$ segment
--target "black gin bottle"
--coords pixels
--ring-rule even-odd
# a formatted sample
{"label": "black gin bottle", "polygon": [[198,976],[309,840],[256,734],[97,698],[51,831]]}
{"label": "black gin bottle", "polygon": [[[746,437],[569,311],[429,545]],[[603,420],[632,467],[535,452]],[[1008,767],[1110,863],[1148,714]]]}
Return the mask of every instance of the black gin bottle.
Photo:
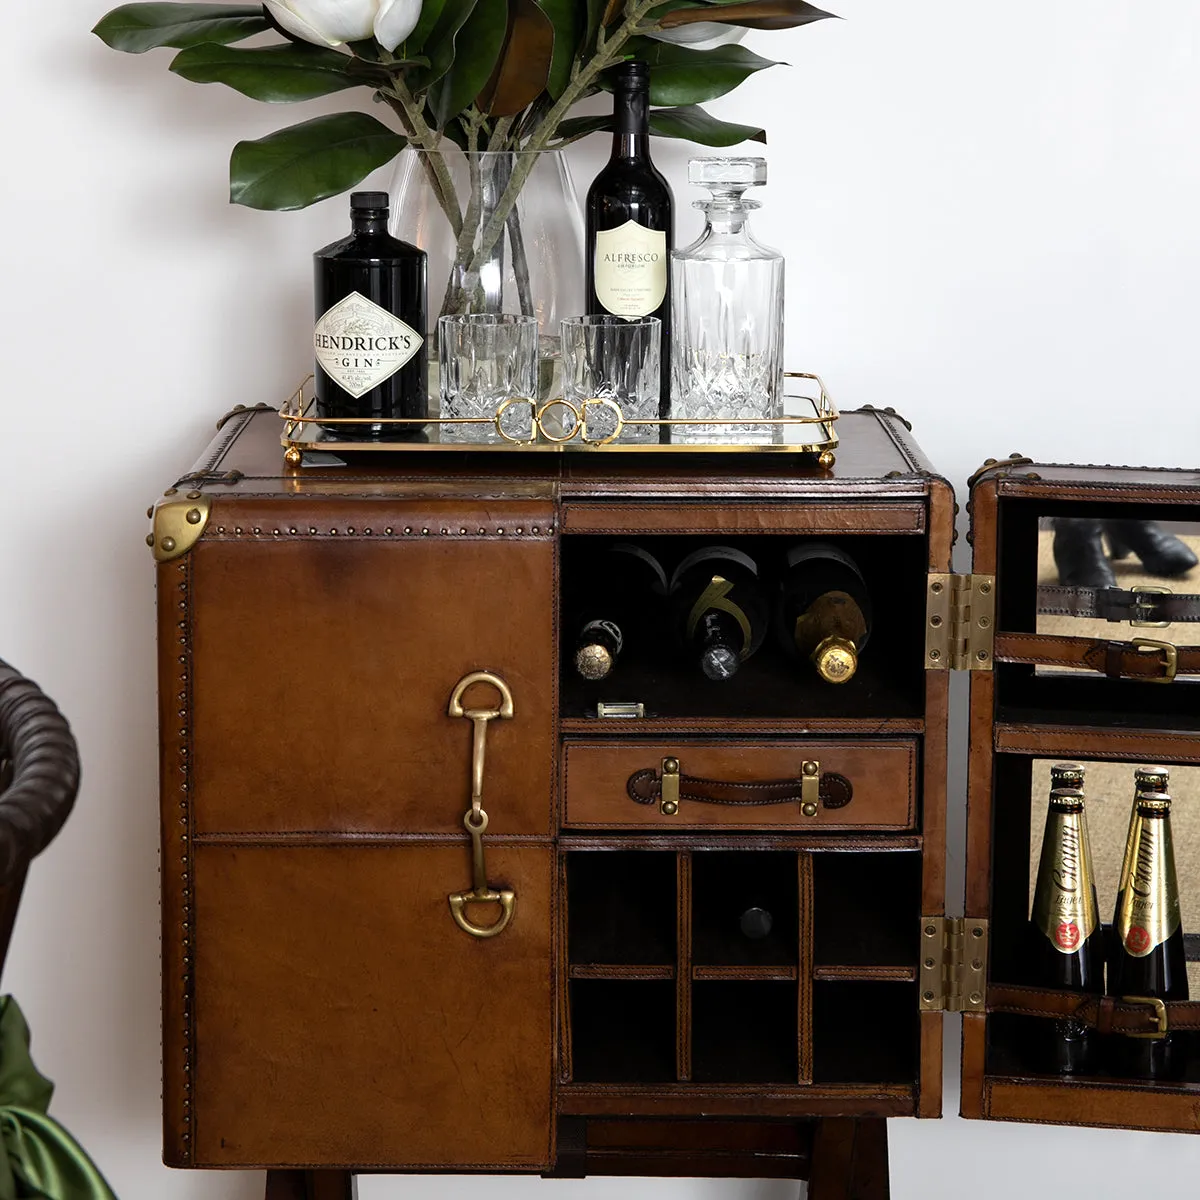
{"label": "black gin bottle", "polygon": [[589,188],[586,207],[586,281],[588,313],[630,317],[658,317],[662,328],[660,415],[669,416],[671,356],[670,351],[670,254],[673,244],[673,198],[668,182],[651,162],[649,126],[649,68],[644,62],[625,62],[616,69],[612,154]]}
{"label": "black gin bottle", "polygon": [[356,192],[351,197],[352,235],[318,251],[314,256],[316,322],[314,336],[317,418],[367,418],[365,423],[324,427],[340,438],[352,440],[411,437],[422,428],[372,423],[391,418],[427,418],[427,350],[423,331],[427,328],[427,268],[425,252],[388,234],[388,194],[383,192]]}

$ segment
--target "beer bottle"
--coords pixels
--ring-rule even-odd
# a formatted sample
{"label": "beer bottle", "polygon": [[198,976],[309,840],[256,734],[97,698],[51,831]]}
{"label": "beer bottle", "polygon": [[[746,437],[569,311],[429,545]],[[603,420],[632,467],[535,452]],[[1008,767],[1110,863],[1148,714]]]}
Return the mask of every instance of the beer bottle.
{"label": "beer bottle", "polygon": [[1112,932],[1108,957],[1110,975],[1116,968],[1116,959],[1119,946],[1115,933],[1121,909],[1125,883],[1131,867],[1131,855],[1137,819],[1137,797],[1141,792],[1169,793],[1169,772],[1167,768],[1155,766],[1135,768],[1135,797],[1131,808],[1126,841],[1118,880],[1112,925]]}
{"label": "beer bottle", "polygon": [[[1143,791],[1137,794],[1128,865],[1121,881],[1121,901],[1114,926],[1115,951],[1108,982],[1109,994],[1120,997],[1187,1000],[1188,992],[1184,946],[1170,822],[1171,799],[1166,793]],[[1117,1035],[1112,1038],[1112,1068],[1116,1074],[1139,1078],[1180,1078],[1184,1069],[1183,1048],[1171,1033],[1159,1038]]]}
{"label": "beer bottle", "polygon": [[[1038,986],[1097,994],[1103,990],[1104,951],[1102,927],[1099,918],[1082,791],[1078,788],[1055,788],[1051,793],[1033,904],[1032,967]],[[1055,1073],[1087,1073],[1096,1067],[1096,1033],[1084,1024],[1068,1018],[1042,1022],[1038,1055],[1042,1069]]]}

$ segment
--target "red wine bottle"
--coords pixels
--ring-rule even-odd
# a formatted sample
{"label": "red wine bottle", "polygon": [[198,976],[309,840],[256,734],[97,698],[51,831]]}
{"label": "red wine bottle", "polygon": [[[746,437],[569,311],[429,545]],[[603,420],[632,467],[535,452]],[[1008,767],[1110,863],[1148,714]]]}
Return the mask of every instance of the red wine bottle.
{"label": "red wine bottle", "polygon": [[643,547],[629,543],[618,543],[599,554],[592,562],[586,578],[587,592],[579,608],[575,623],[577,629],[574,663],[576,672],[585,679],[596,681],[608,677],[623,653],[631,652],[640,657],[648,657],[662,624],[662,606],[668,589],[665,572],[657,559]]}
{"label": "red wine bottle", "polygon": [[668,417],[670,398],[670,253],[674,242],[673,197],[669,184],[651,161],[649,126],[649,66],[635,61],[620,64],[615,71],[613,139],[611,158],[591,184],[586,201],[586,300],[589,314],[609,313],[629,317],[658,317],[662,328],[660,416]]}
{"label": "red wine bottle", "polygon": [[709,546],[688,555],[676,568],[671,585],[671,618],[677,642],[681,644],[686,658],[697,663],[706,678],[716,681],[727,680],[735,675],[743,662],[759,649],[765,637],[767,622],[767,603],[760,586],[756,564],[745,553],[727,546]]}
{"label": "red wine bottle", "polygon": [[428,417],[427,388],[427,265],[425,252],[388,234],[388,195],[383,192],[356,192],[351,197],[352,235],[315,252],[314,259],[316,325],[314,332],[316,417],[321,418],[368,418],[368,423],[325,426],[328,432],[347,440],[382,440],[418,436],[423,432],[420,426],[391,426],[373,423],[387,419]]}

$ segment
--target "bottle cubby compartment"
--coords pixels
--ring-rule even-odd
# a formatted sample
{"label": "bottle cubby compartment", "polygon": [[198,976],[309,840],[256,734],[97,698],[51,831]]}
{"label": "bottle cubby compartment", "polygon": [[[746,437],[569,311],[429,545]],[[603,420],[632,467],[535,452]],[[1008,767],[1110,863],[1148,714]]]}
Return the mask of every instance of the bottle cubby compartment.
{"label": "bottle cubby compartment", "polygon": [[[567,718],[596,718],[597,703],[643,703],[646,717],[690,719],[864,719],[875,718],[920,719],[924,706],[924,638],[927,550],[923,537],[874,534],[834,538],[804,538],[790,535],[672,536],[619,538],[619,542],[645,548],[670,572],[689,554],[716,543],[747,555],[756,563],[769,614],[763,645],[732,677],[715,683],[684,657],[665,614],[655,636],[632,642],[619,656],[611,674],[597,682],[581,678],[574,666],[577,639],[584,615],[593,616],[596,562],[618,539],[570,534],[562,539],[560,614],[561,714]],[[811,664],[791,657],[783,647],[775,608],[785,555],[794,546],[818,541],[830,543],[855,559],[874,604],[870,637],[853,677],[841,685],[822,682]]]}
{"label": "bottle cubby compartment", "polygon": [[637,851],[577,852],[567,855],[568,920],[567,942],[569,964],[660,965],[675,966],[677,958],[677,857],[673,852]]}
{"label": "bottle cubby compartment", "polygon": [[704,851],[692,855],[692,962],[698,966],[795,966],[799,955],[799,896],[797,855],[787,851]]}
{"label": "bottle cubby compartment", "polygon": [[[916,850],[733,849],[728,846],[710,849],[576,849],[565,852],[569,1061],[563,1066],[572,1085],[599,1083],[805,1086],[813,1082],[845,1082],[912,1083],[917,1077],[920,1041],[915,980],[920,888],[920,855]],[[853,1047],[821,1051],[822,1038],[869,1043],[860,1055]]]}
{"label": "bottle cubby compartment", "polygon": [[798,996],[796,983],[777,981],[722,981],[694,982],[692,992],[692,1077],[695,1082],[796,1084],[799,1071],[798,1032]]}
{"label": "bottle cubby compartment", "polygon": [[909,1083],[918,1077],[920,1040],[917,985],[909,982],[857,981],[817,981],[813,988],[813,1078],[815,1083]]}
{"label": "bottle cubby compartment", "polygon": [[813,962],[819,968],[866,968],[877,967],[916,968],[918,952],[921,882],[921,854],[914,851],[855,851],[818,852],[813,859],[814,885]]}
{"label": "bottle cubby compartment", "polygon": [[674,982],[653,980],[572,979],[569,984],[572,1079],[578,1083],[670,1083],[677,1079],[676,1045],[677,1017],[676,988]]}

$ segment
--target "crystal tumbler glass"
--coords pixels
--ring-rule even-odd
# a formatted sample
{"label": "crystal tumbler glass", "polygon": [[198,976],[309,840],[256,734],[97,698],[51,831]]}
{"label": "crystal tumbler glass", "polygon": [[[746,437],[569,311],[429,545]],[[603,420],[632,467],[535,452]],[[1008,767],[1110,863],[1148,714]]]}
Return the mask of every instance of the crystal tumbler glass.
{"label": "crystal tumbler glass", "polygon": [[[608,441],[617,430],[617,409],[622,419],[658,421],[661,380],[661,320],[651,317],[628,318],[605,314],[564,319],[561,324],[563,397],[580,413],[584,436],[591,441]],[[625,425],[618,434],[621,442],[658,441],[658,425]]]}
{"label": "crystal tumbler glass", "polygon": [[[525,441],[530,435],[532,408],[538,394],[538,326],[536,317],[507,314],[470,314],[443,316],[438,321],[438,350],[440,374],[441,419],[494,418],[505,402],[524,400],[529,404],[512,404],[504,417],[504,427],[510,435]],[[439,437],[442,442],[498,442],[503,440],[495,426],[482,423],[441,424]]]}

